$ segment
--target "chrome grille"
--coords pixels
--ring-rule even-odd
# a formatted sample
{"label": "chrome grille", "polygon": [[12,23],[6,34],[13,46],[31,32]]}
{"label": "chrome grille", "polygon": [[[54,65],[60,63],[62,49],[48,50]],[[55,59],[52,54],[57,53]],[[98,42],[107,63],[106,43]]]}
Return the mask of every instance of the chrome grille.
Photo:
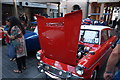
{"label": "chrome grille", "polygon": [[43,67],[44,70],[52,74],[61,78],[70,78],[71,77],[71,73],[69,72],[64,71],[53,67],[46,64],[44,64]]}

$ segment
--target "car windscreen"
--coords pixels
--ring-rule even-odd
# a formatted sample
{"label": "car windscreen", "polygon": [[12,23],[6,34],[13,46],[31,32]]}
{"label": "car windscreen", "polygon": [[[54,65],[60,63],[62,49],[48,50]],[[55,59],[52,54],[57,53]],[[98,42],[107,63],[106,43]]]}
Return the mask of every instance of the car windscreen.
{"label": "car windscreen", "polygon": [[99,44],[99,31],[97,30],[90,30],[86,29],[82,29],[81,28],[80,33],[79,41],[85,43],[95,44]]}

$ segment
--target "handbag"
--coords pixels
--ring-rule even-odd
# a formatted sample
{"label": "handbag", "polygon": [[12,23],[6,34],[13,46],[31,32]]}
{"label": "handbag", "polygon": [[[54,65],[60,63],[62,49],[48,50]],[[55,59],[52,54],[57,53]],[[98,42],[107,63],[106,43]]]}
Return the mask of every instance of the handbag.
{"label": "handbag", "polygon": [[9,56],[7,57],[14,58],[16,57],[16,50],[14,46],[15,45],[9,44],[7,45],[8,53],[7,55]]}

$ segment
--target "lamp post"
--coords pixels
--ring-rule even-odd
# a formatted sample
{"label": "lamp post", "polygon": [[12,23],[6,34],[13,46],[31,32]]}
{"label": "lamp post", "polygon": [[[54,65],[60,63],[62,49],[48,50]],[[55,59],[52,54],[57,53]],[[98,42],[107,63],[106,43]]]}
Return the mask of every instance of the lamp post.
{"label": "lamp post", "polygon": [[14,13],[17,18],[20,18],[18,16],[18,12],[17,7],[16,0],[13,0],[14,9]]}
{"label": "lamp post", "polygon": [[89,0],[87,0],[87,4],[86,11],[86,18],[88,16],[88,12],[89,6]]}

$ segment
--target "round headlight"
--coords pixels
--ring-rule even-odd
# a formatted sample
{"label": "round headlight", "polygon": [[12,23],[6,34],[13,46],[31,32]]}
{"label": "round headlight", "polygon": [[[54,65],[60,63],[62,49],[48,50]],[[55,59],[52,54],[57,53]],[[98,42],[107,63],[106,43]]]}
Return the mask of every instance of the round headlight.
{"label": "round headlight", "polygon": [[82,55],[80,51],[78,54],[79,57]]}
{"label": "round headlight", "polygon": [[78,65],[76,68],[76,73],[80,75],[83,75],[84,71],[82,67],[83,66]]}
{"label": "round headlight", "polygon": [[41,53],[37,52],[36,57],[39,61],[41,58]]}
{"label": "round headlight", "polygon": [[90,48],[91,47],[86,47],[84,48],[85,52],[89,52]]}

